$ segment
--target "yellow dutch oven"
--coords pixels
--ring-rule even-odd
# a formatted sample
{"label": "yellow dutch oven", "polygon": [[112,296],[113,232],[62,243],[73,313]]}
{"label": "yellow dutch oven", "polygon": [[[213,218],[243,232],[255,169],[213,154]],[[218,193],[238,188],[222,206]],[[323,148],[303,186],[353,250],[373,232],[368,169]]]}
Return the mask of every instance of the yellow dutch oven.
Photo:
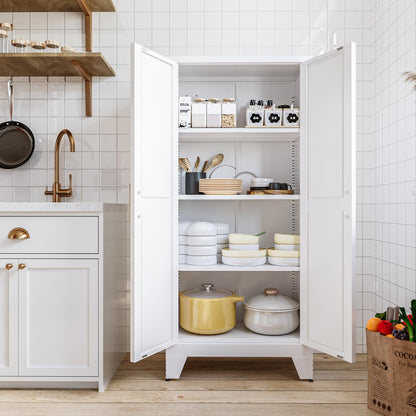
{"label": "yellow dutch oven", "polygon": [[193,289],[179,293],[180,301],[180,326],[187,331],[193,333],[206,335],[219,334],[227,332],[234,328],[236,321],[236,302],[243,301],[245,297],[236,296],[233,292],[222,289],[216,289],[212,283],[202,284],[200,289]]}

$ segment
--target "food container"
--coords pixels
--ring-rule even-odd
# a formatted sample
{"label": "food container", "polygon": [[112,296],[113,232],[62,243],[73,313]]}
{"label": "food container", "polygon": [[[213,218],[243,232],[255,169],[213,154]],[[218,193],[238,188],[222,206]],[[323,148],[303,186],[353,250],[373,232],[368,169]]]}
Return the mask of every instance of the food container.
{"label": "food container", "polygon": [[179,127],[182,128],[190,128],[191,126],[191,114],[192,100],[190,96],[185,96],[183,97],[179,97]]}
{"label": "food container", "polygon": [[252,245],[255,244],[259,244],[259,236],[257,236],[249,234],[231,233],[230,235],[229,233],[229,240],[230,244],[248,244]]}
{"label": "food container", "polygon": [[0,28],[0,53],[7,53],[8,51],[9,45],[9,41],[8,37],[9,35],[7,31],[5,30],[1,30]]}
{"label": "food container", "polygon": [[271,106],[265,109],[264,124],[265,126],[269,126],[276,127],[282,126],[282,120],[283,116],[282,109],[277,108],[272,104]]}
{"label": "food container", "polygon": [[287,108],[283,109],[283,126],[290,127],[297,127],[300,125],[299,114],[299,108],[293,108],[293,106],[290,107],[292,108]]}
{"label": "food container", "polygon": [[300,249],[300,245],[292,244],[274,244],[275,251],[276,250],[280,250],[299,251]]}
{"label": "food container", "polygon": [[55,40],[46,40],[45,43],[46,51],[50,53],[60,53],[60,45],[59,41]]}
{"label": "food container", "polygon": [[266,249],[252,250],[239,250],[223,249],[222,252],[223,257],[244,258],[246,258],[265,257],[267,253]]}
{"label": "food container", "polygon": [[8,35],[4,37],[0,40],[4,41],[4,53],[8,53],[12,52],[12,47],[11,42],[14,37],[15,37],[14,26],[12,23],[6,22],[0,22],[0,30],[4,32]]}
{"label": "food container", "polygon": [[45,43],[37,41],[32,41],[30,44],[31,48],[31,52],[38,53],[44,53],[46,48]]}
{"label": "food container", "polygon": [[[198,222],[194,222],[189,226],[188,227],[186,232],[188,236],[215,236],[216,238],[216,228],[214,223],[206,221],[196,221]],[[215,238],[215,243],[211,245],[216,245],[216,240]],[[189,246],[194,244],[191,244],[188,242]]]}
{"label": "food container", "polygon": [[13,48],[12,47],[13,50],[12,51],[16,53],[22,53],[26,52],[26,48],[29,44],[30,46],[30,41],[25,39],[14,39],[10,41]]}
{"label": "food container", "polygon": [[206,104],[205,99],[203,98],[196,98],[193,100],[192,107],[192,128],[206,128],[207,126],[206,121],[207,123]]}
{"label": "food container", "polygon": [[244,267],[260,266],[265,264],[266,262],[266,256],[260,257],[249,257],[245,258],[233,257],[228,257],[222,256],[221,261],[222,259],[222,263],[227,265],[239,267],[239,266]]}
{"label": "food container", "polygon": [[278,233],[274,234],[274,243],[277,244],[290,244],[299,245],[300,243],[300,237],[299,235],[285,234]]}
{"label": "food container", "polygon": [[217,254],[217,245],[213,245],[211,246],[188,246],[187,254],[190,256],[213,256]]}
{"label": "food container", "polygon": [[253,332],[265,335],[280,335],[287,334],[298,328],[299,324],[299,302],[284,295],[279,295],[278,289],[274,288],[265,288],[263,294],[252,297],[246,300],[243,304],[244,312],[244,316],[243,320],[246,327]]}
{"label": "food container", "polygon": [[207,108],[207,127],[210,128],[220,128],[221,126],[222,118],[221,102],[219,98],[209,98],[208,100],[206,110]]}
{"label": "food container", "polygon": [[221,126],[224,128],[232,128],[237,127],[237,115],[236,102],[234,98],[224,98],[222,104],[222,121]]}
{"label": "food container", "polygon": [[250,250],[254,251],[259,250],[259,244],[251,244],[253,245],[247,244],[229,244],[229,249],[232,251],[250,251]]}
{"label": "food container", "polygon": [[[208,266],[217,264],[217,256],[216,254],[207,256],[208,255],[194,256],[188,254],[187,257],[187,264],[197,266]],[[189,245],[188,248],[189,250]]]}
{"label": "food container", "polygon": [[207,283],[198,288],[179,292],[180,314],[180,326],[185,330],[192,333],[207,335],[224,333],[233,329],[236,323],[236,302],[243,301],[244,297],[236,296],[233,292],[222,289],[216,289],[212,283]]}
{"label": "food container", "polygon": [[212,246],[217,244],[217,238],[214,234],[213,236],[188,236],[187,239],[187,244],[190,246]]}
{"label": "food container", "polygon": [[278,257],[268,256],[268,263],[272,265],[286,267],[299,267],[300,265],[300,259],[298,258]]}

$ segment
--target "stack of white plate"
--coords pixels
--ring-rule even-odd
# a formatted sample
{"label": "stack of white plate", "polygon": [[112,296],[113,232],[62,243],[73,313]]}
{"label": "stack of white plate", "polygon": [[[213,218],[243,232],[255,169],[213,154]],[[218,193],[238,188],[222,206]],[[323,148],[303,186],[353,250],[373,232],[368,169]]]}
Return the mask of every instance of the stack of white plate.
{"label": "stack of white plate", "polygon": [[199,179],[199,191],[207,195],[234,195],[242,191],[242,179],[226,178],[217,178],[213,179]]}
{"label": "stack of white plate", "polygon": [[246,234],[233,234],[235,233],[229,235],[229,249],[222,249],[222,262],[225,264],[235,266],[256,266],[266,264],[266,249],[259,249],[259,237],[254,235]]}
{"label": "stack of white plate", "polygon": [[188,227],[191,223],[190,221],[180,221],[178,227],[178,232],[179,236],[178,241],[179,245],[178,249],[179,259],[179,264],[186,264],[187,244],[187,238],[186,231]]}
{"label": "stack of white plate", "polygon": [[221,263],[222,251],[223,250],[221,249],[228,248],[229,238],[229,234],[230,228],[228,224],[224,223],[215,223],[217,234],[217,263]]}
{"label": "stack of white plate", "polygon": [[217,238],[215,223],[199,221],[200,222],[195,222],[188,226],[186,231],[187,235],[187,264],[201,266],[215,265],[217,262]]}
{"label": "stack of white plate", "polygon": [[268,188],[270,183],[275,181],[274,180],[273,178],[252,178],[251,181],[251,187],[266,187]]}
{"label": "stack of white plate", "polygon": [[300,235],[285,234],[281,234],[277,233],[274,236],[274,249],[268,249],[268,262],[271,264],[281,266],[300,266]]}

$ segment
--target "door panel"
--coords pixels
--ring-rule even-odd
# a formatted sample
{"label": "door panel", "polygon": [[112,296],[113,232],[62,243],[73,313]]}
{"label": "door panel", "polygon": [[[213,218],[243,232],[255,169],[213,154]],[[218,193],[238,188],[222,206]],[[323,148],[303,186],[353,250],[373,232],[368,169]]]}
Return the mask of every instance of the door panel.
{"label": "door panel", "polygon": [[[0,376],[18,376],[18,272],[16,260],[2,259],[0,261]],[[12,265],[10,269],[6,268],[6,265]]]}
{"label": "door panel", "polygon": [[177,91],[178,85],[177,64],[136,44],[132,48],[133,122],[132,159],[131,214],[132,233],[131,266],[131,360],[135,362],[172,345],[177,339],[178,317],[177,295],[178,287],[177,248],[177,194],[178,190],[177,169],[178,146],[177,141]]}
{"label": "door panel", "polygon": [[301,101],[302,117],[300,153],[301,161],[301,335],[302,343],[320,351],[351,361],[355,359],[354,275],[355,249],[355,71],[355,44],[350,44],[301,64]]}
{"label": "door panel", "polygon": [[19,263],[27,266],[19,271],[19,332],[20,336],[19,365],[19,376],[98,376],[98,260],[67,260],[21,259]]}

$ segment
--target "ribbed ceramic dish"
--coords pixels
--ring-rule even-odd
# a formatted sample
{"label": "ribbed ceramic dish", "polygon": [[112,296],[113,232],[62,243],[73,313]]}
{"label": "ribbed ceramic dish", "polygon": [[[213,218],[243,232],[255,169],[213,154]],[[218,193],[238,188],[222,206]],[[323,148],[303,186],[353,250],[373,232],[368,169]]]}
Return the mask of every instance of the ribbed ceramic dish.
{"label": "ribbed ceramic dish", "polygon": [[187,243],[187,236],[185,235],[179,235],[178,238],[178,243],[181,245],[186,245]]}
{"label": "ribbed ceramic dish", "polygon": [[222,256],[222,263],[227,265],[234,266],[258,266],[262,265],[266,263],[266,256],[262,257],[248,258],[238,258],[228,257]]}
{"label": "ribbed ceramic dish", "polygon": [[191,265],[202,266],[214,265],[217,264],[217,255],[209,256],[192,256],[188,255],[187,258],[187,264]]}
{"label": "ribbed ceramic dish", "polygon": [[202,237],[198,236],[188,236],[187,239],[187,244],[191,246],[213,246],[217,244],[217,237],[215,236],[206,236]]}
{"label": "ribbed ceramic dish", "polygon": [[197,221],[188,226],[186,233],[188,236],[216,236],[216,228],[214,223],[205,221]]}
{"label": "ribbed ceramic dish", "polygon": [[187,248],[188,249],[187,254],[190,256],[212,256],[217,254],[217,247],[216,245],[208,246],[194,246],[188,245]]}

